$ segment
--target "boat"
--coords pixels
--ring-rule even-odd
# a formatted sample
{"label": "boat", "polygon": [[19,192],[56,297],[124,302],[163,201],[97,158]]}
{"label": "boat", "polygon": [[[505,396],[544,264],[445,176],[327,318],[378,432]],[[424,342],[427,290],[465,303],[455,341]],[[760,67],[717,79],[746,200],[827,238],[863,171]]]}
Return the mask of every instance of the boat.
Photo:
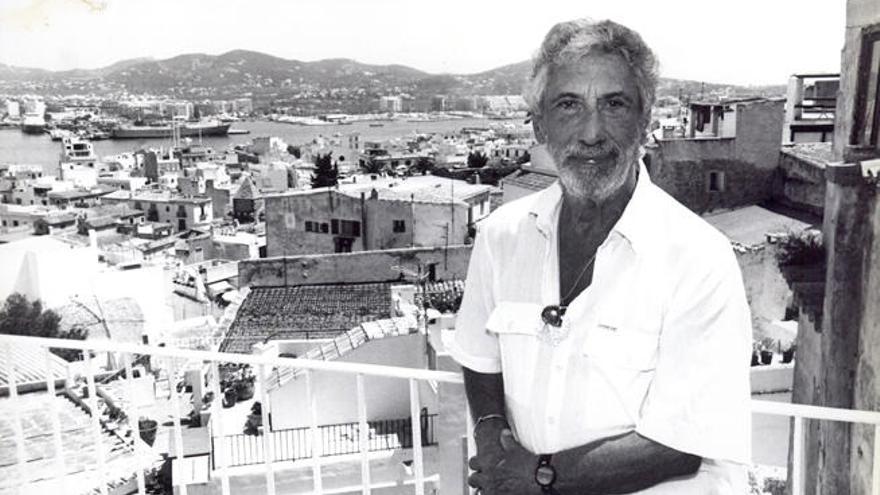
{"label": "boat", "polygon": [[56,128],[49,131],[50,136],[53,141],[60,141],[64,138],[74,134],[70,131],[65,129]]}
{"label": "boat", "polygon": [[46,122],[43,115],[34,113],[35,114],[26,114],[22,120],[21,127],[22,132],[29,134],[44,134]]}
{"label": "boat", "polygon": [[244,129],[229,129],[228,132],[229,135],[237,135],[250,134],[250,130]]}
{"label": "boat", "polygon": [[113,129],[112,134],[112,138],[117,139],[161,139],[172,138],[175,130],[180,137],[195,137],[224,136],[228,135],[230,124],[213,121],[208,122],[188,123],[173,126],[171,125],[155,125],[147,126],[121,125]]}
{"label": "boat", "polygon": [[369,127],[382,127],[385,125],[382,123],[371,123],[370,122]]}

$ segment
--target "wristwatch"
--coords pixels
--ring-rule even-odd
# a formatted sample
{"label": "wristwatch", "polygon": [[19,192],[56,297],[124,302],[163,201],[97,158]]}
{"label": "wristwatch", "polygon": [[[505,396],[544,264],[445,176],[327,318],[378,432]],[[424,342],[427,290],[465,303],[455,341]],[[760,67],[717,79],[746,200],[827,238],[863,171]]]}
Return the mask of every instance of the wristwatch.
{"label": "wristwatch", "polygon": [[556,469],[550,463],[552,455],[548,454],[539,455],[538,464],[535,470],[535,481],[540,486],[543,493],[548,494],[555,495],[558,493],[553,487],[557,477]]}

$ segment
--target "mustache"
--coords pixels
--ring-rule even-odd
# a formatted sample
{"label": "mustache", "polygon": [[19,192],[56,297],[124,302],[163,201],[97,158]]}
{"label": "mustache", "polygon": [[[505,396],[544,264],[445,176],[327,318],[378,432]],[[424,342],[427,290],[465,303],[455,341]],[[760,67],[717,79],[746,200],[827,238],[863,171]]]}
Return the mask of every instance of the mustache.
{"label": "mustache", "polygon": [[619,150],[609,141],[605,140],[595,145],[586,145],[582,143],[574,143],[569,145],[562,149],[558,156],[565,158],[569,158],[585,160],[601,158],[618,154]]}

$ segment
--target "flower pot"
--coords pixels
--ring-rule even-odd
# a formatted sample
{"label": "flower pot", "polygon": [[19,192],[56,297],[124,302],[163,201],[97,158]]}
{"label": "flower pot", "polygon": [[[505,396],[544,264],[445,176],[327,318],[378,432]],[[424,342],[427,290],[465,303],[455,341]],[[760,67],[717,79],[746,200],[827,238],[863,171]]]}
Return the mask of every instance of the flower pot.
{"label": "flower pot", "polygon": [[235,388],[237,395],[238,401],[242,401],[251,399],[254,395],[254,383],[249,381],[242,381],[237,383]]}
{"label": "flower pot", "polygon": [[751,356],[751,366],[756,366],[760,365],[760,359],[758,353],[754,350]]}
{"label": "flower pot", "polygon": [[785,363],[789,363],[793,361],[795,350],[796,349],[792,348],[784,351],[783,350],[782,357],[782,362]]}
{"label": "flower pot", "polygon": [[235,405],[237,401],[237,391],[233,388],[229,388],[224,391],[222,402],[222,406],[225,408],[229,408]]}
{"label": "flower pot", "polygon": [[140,419],[138,423],[140,438],[146,443],[151,447],[155,441],[158,423],[154,420],[148,419]]}
{"label": "flower pot", "polygon": [[772,363],[773,354],[772,351],[767,350],[763,350],[760,354],[760,358],[761,364],[766,365],[768,365]]}

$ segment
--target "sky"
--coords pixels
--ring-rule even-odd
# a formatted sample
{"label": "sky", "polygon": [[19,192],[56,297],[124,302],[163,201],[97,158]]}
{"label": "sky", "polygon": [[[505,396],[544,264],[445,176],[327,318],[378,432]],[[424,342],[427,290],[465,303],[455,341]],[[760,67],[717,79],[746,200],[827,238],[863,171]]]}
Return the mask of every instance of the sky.
{"label": "sky", "polygon": [[0,64],[56,70],[103,67],[124,59],[144,57],[163,59],[186,53],[220,54],[233,49],[254,50],[289,59],[309,61],[331,58],[348,58],[370,64],[401,64],[432,73],[475,73],[531,58],[549,27],[558,22],[580,17],[615,20],[637,30],[660,57],[661,76],[702,81],[749,85],[784,84],[792,73],[838,72],[844,36],[845,0],[540,0],[531,2],[466,0],[219,0],[0,0]]}

